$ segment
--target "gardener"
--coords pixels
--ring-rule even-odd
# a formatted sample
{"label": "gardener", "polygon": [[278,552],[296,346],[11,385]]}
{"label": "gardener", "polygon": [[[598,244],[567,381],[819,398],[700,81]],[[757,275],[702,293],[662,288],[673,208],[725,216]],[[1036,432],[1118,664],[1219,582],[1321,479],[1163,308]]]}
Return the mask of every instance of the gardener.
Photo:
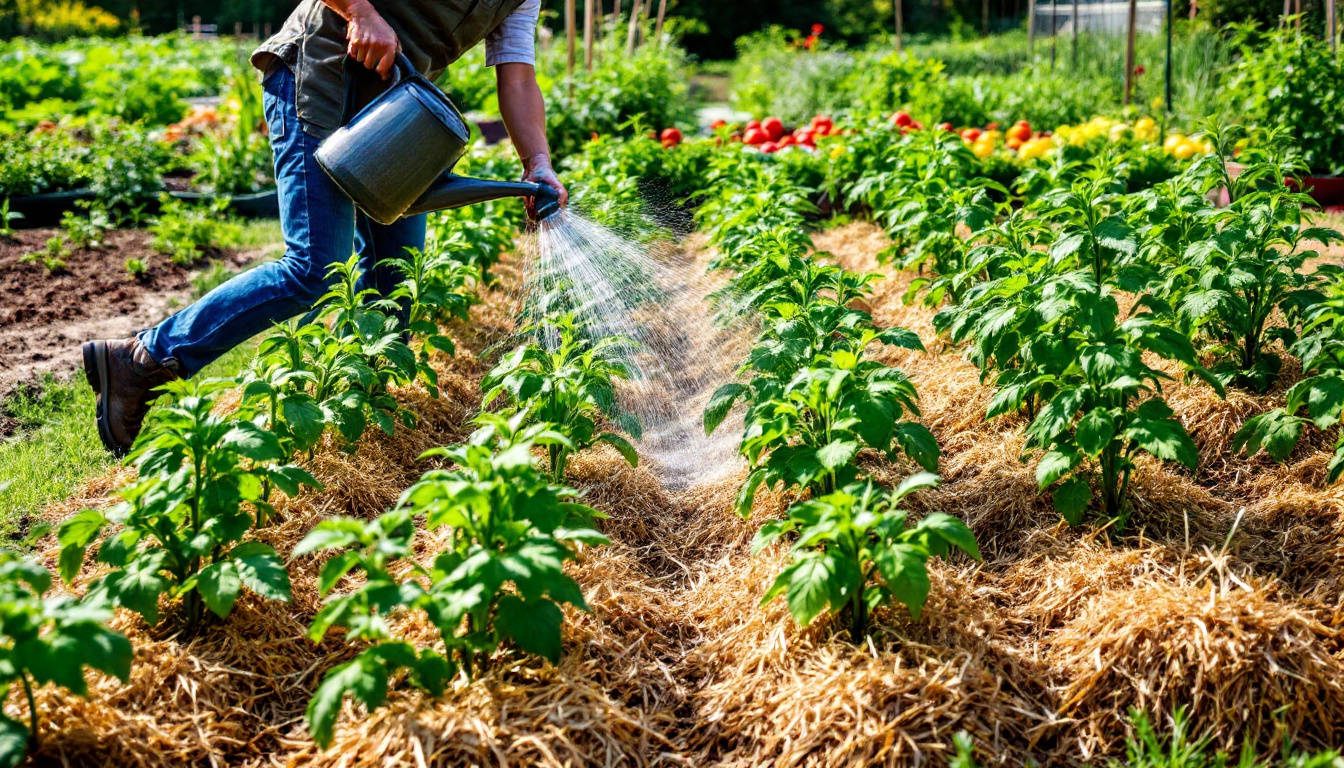
{"label": "gardener", "polygon": [[[230,349],[277,323],[306,312],[328,290],[327,268],[358,252],[365,286],[386,295],[396,286],[397,272],[378,262],[425,245],[426,215],[405,218],[384,226],[361,214],[313,159],[319,143],[339,126],[345,113],[346,77],[355,77],[355,108],[376,95],[390,75],[399,49],[419,71],[434,79],[467,50],[485,40],[487,65],[496,67],[500,113],[523,165],[523,179],[553,187],[564,205],[568,194],[552,169],[545,129],[544,103],[534,71],[534,38],[541,0],[302,0],[279,32],[253,53],[252,63],[263,71],[264,110],[272,142],[286,251],[282,259],[240,274],[156,327],[127,339],[84,343],[84,371],[98,395],[97,422],[101,441],[115,454],[124,455],[138,435],[156,387],[174,379],[193,375]],[[347,58],[364,66],[346,68]]]}

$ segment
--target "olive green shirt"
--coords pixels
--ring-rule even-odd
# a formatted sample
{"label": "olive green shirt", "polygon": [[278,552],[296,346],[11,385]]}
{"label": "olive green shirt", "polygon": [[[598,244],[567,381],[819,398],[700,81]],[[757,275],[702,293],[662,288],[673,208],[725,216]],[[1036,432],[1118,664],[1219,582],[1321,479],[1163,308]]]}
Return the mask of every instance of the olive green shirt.
{"label": "olive green shirt", "polygon": [[[322,139],[341,125],[346,109],[346,21],[320,0],[302,0],[279,31],[252,53],[251,63],[264,71],[278,60],[289,66],[295,76],[297,113],[305,132]],[[495,30],[524,0],[370,0],[398,36],[402,51],[417,71],[436,80],[449,65]],[[359,66],[350,71],[355,74],[356,104],[364,103],[381,88],[377,75]]]}

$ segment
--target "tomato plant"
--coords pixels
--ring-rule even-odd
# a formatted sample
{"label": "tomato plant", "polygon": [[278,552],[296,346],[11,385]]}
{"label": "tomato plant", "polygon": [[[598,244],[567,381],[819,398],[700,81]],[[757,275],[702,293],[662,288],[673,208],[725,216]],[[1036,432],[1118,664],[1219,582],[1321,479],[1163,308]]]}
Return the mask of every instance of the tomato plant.
{"label": "tomato plant", "polygon": [[930,557],[946,556],[954,546],[979,561],[980,555],[973,534],[963,521],[944,513],[931,513],[907,529],[907,513],[896,506],[911,493],[938,484],[937,476],[923,471],[907,478],[889,492],[870,482],[852,484],[818,498],[791,505],[786,519],[767,522],[752,540],[753,556],[787,534],[796,534],[789,563],[762,597],[761,606],[785,594],[791,615],[799,625],[807,625],[823,612],[849,611],[851,642],[858,642],[866,633],[868,618],[875,609],[895,599],[906,606],[917,621],[931,588],[926,569]]}
{"label": "tomato plant", "polygon": [[[324,521],[297,546],[295,556],[326,550],[339,550],[323,567],[318,583],[325,601],[308,634],[316,642],[335,624],[348,627],[347,640],[376,642],[352,660],[329,671],[306,711],[315,741],[327,745],[344,696],[350,693],[371,709],[385,701],[388,678],[399,669],[410,669],[412,683],[437,696],[459,671],[469,676],[487,670],[492,654],[506,643],[558,663],[561,652],[562,603],[588,610],[578,584],[562,570],[565,562],[575,559],[577,544],[598,545],[609,542],[589,524],[602,513],[575,502],[577,491],[552,484],[533,464],[532,446],[564,439],[556,434],[522,428],[523,413],[510,419],[495,417],[465,445],[428,451],[422,458],[439,457],[452,461],[457,469],[429,471],[401,497],[395,509],[371,522],[343,519]],[[393,640],[386,619],[392,611],[422,609],[439,632],[446,653]],[[415,516],[424,515],[429,529],[447,529],[432,566],[426,567],[411,559]],[[333,587],[352,571],[365,577],[355,590],[337,595]],[[388,568],[393,559],[408,562],[408,576],[398,579]]]}
{"label": "tomato plant", "polygon": [[0,711],[0,766],[12,767],[22,764],[29,751],[37,746],[39,714],[33,691],[45,683],[54,683],[80,696],[88,696],[84,667],[117,677],[125,684],[129,679],[133,650],[125,636],[103,625],[113,617],[110,608],[95,599],[80,601],[69,595],[42,596],[51,588],[51,576],[47,569],[10,551],[0,551],[0,660],[0,699],[5,699],[16,684],[25,694],[29,713],[27,726]]}
{"label": "tomato plant", "polygon": [[606,418],[637,440],[641,437],[641,425],[634,415],[618,408],[614,382],[629,377],[630,373],[617,351],[628,342],[615,336],[592,342],[583,336],[572,315],[567,314],[544,320],[522,332],[534,334],[537,340],[521,345],[503,356],[482,382],[483,402],[488,404],[503,396],[511,413],[525,412],[528,420],[545,424],[568,439],[567,443],[552,443],[546,446],[552,479],[562,483],[568,458],[575,452],[603,442],[613,446],[632,467],[638,464],[637,452],[626,438],[614,432],[600,430],[599,421]]}
{"label": "tomato plant", "polygon": [[175,398],[172,404],[154,411],[128,459],[137,466],[139,480],[119,493],[123,501],[109,512],[87,509],[64,522],[59,529],[61,574],[68,583],[79,573],[87,548],[99,541],[97,560],[113,568],[90,585],[89,594],[137,612],[151,625],[159,622],[159,597],[184,598],[187,626],[199,624],[203,606],[222,618],[227,617],[244,587],[265,598],[288,602],[291,586],[284,566],[272,546],[243,538],[273,510],[262,494],[266,479],[292,496],[304,485],[321,486],[306,470],[293,466],[275,466],[285,457],[277,437],[254,423],[221,416],[216,411],[219,393],[234,383],[226,380],[189,380],[170,383],[163,388]]}

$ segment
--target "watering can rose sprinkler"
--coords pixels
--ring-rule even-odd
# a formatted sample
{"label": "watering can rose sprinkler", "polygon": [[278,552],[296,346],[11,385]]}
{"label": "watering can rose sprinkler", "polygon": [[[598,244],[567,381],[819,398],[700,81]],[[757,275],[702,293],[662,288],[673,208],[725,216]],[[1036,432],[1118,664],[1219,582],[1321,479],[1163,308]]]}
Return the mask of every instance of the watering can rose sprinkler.
{"label": "watering can rose sprinkler", "polygon": [[[444,93],[414,69],[405,55],[398,53],[394,83],[322,143],[314,155],[318,163],[348,197],[372,219],[386,226],[403,217],[514,196],[535,198],[536,219],[543,222],[561,210],[556,190],[538,183],[475,179],[450,172],[465,152],[471,135],[465,119]],[[347,110],[353,102],[354,78],[347,76]]]}

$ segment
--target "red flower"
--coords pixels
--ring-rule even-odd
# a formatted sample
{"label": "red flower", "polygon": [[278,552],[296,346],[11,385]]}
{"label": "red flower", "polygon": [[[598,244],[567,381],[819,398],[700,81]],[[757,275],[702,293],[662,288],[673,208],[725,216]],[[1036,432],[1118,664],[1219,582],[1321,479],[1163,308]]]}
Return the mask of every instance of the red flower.
{"label": "red flower", "polygon": [[814,23],[811,27],[811,32],[812,36],[820,36],[824,31],[824,26],[819,23]]}
{"label": "red flower", "polygon": [[813,34],[808,36],[803,42],[804,47],[810,51],[819,40],[817,35]]}
{"label": "red flower", "polygon": [[1136,76],[1142,76],[1146,70],[1143,65],[1136,66],[1134,71]]}

